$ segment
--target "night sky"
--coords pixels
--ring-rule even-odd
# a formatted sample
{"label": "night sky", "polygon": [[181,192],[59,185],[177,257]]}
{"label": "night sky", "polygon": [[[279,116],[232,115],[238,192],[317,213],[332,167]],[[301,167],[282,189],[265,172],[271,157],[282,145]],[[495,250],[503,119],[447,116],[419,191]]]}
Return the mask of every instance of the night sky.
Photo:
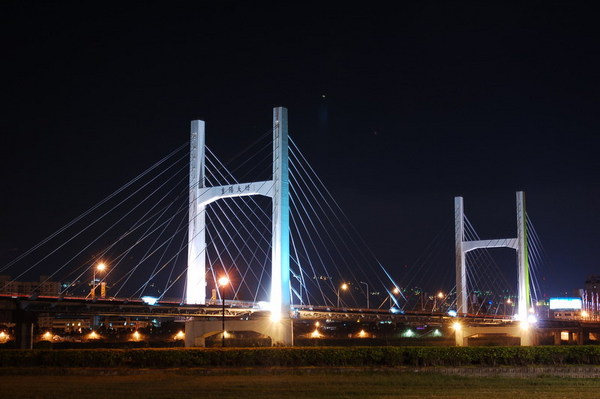
{"label": "night sky", "polygon": [[598,16],[582,3],[533,1],[518,5],[499,2],[398,2],[393,6],[375,2],[360,4],[320,2],[273,3],[251,2],[45,2],[3,1],[0,7],[2,52],[1,129],[0,264],[6,263],[84,211],[189,139],[189,121],[202,118],[207,124],[207,144],[226,161],[271,127],[272,107],[283,106],[289,109],[290,132],[378,258],[396,276],[422,254],[435,236],[453,221],[453,196],[464,196],[466,214],[484,239],[516,236],[515,191],[526,191],[528,212],[546,249],[549,262],[547,278],[551,295],[581,287],[587,275],[600,273],[600,237],[599,84],[600,65]]}

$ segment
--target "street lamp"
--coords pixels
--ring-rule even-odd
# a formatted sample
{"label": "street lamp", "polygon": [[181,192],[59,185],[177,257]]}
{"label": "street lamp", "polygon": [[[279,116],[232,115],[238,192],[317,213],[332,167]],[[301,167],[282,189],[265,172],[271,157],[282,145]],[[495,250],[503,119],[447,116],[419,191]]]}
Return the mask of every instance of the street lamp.
{"label": "street lamp", "polygon": [[[435,312],[437,309],[437,299],[440,299],[440,302],[444,297],[444,293],[440,291],[436,296],[436,298],[434,298],[434,306],[432,311]],[[441,309],[441,305],[440,303],[440,307]]]}
{"label": "street lamp", "polygon": [[338,288],[337,293],[337,306],[339,309],[340,305],[340,289],[345,291],[346,290],[348,289],[348,285],[345,283],[344,283]]}
{"label": "street lamp", "polygon": [[369,309],[369,290],[368,283],[360,281],[362,282],[359,283],[367,285],[366,286],[366,301],[367,309]]}
{"label": "street lamp", "polygon": [[225,288],[229,283],[230,281],[228,277],[224,276],[220,278],[219,277],[218,284],[221,288],[221,292],[220,290],[222,301],[222,347],[225,347],[225,298],[224,294]]}
{"label": "street lamp", "polygon": [[505,301],[504,308],[504,313],[505,315],[509,315],[509,312],[507,312],[506,305],[512,306],[512,301],[509,296],[509,298]]}
{"label": "street lamp", "polygon": [[[391,292],[394,296],[399,294],[400,292],[401,291],[397,288],[399,287],[394,287]],[[390,302],[390,310],[393,307],[392,296],[391,294],[389,298]]]}
{"label": "street lamp", "polygon": [[100,261],[93,269],[93,276],[91,297],[94,299],[96,295],[96,290],[97,286],[96,279],[96,271],[100,272],[105,271],[106,267],[105,263],[101,262]]}

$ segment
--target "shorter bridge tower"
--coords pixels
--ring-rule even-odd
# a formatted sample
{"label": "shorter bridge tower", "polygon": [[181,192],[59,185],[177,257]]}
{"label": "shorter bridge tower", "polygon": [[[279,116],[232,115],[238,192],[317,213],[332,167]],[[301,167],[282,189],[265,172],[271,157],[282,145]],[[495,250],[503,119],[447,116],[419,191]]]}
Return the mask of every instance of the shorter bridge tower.
{"label": "shorter bridge tower", "polygon": [[[524,192],[520,191],[516,193],[517,225],[517,237],[486,240],[469,241],[465,239],[463,197],[455,197],[455,238],[456,272],[457,314],[465,316],[468,312],[466,268],[466,253],[477,249],[498,248],[511,248],[517,251],[518,261],[518,318],[523,324],[527,322],[531,305],[528,251],[525,200]],[[521,337],[522,345],[530,345],[530,339],[522,332]]]}

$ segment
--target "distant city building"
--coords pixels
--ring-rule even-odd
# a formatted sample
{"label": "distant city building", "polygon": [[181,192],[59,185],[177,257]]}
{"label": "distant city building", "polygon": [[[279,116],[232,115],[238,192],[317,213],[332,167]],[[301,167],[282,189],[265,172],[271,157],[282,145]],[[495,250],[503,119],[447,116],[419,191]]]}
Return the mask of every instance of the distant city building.
{"label": "distant city building", "polygon": [[585,281],[584,289],[580,290],[580,294],[582,298],[583,304],[583,309],[584,309],[586,318],[592,320],[600,320],[600,275],[589,275]]}
{"label": "distant city building", "polygon": [[93,328],[101,327],[105,329],[114,330],[134,330],[153,326],[151,321],[134,317],[118,317],[120,316],[106,317],[93,316],[87,317],[81,317],[66,315],[60,315],[56,316],[48,313],[43,313],[38,316],[38,328],[51,330],[55,332],[76,333],[81,333]]}
{"label": "distant city building", "polygon": [[51,281],[49,276],[40,276],[39,281],[33,282],[13,281],[9,275],[0,275],[0,294],[19,295],[17,294],[26,295],[51,296],[58,296],[60,292],[61,286],[60,282]]}
{"label": "distant city building", "polygon": [[591,275],[589,276],[588,276],[585,282],[585,290],[588,294],[593,292],[597,294],[600,293],[600,275]]}
{"label": "distant city building", "polygon": [[584,317],[583,300],[579,297],[562,297],[558,298],[549,298],[549,315],[551,319],[568,320],[578,320]]}
{"label": "distant city building", "polygon": [[55,331],[59,330],[67,333],[80,332],[90,329],[92,325],[92,317],[83,317],[61,316],[56,317],[53,315],[44,313],[38,316],[38,327],[42,329],[50,329]]}
{"label": "distant city building", "polygon": [[582,319],[582,311],[580,310],[553,310],[549,313],[552,319],[561,320],[578,320]]}

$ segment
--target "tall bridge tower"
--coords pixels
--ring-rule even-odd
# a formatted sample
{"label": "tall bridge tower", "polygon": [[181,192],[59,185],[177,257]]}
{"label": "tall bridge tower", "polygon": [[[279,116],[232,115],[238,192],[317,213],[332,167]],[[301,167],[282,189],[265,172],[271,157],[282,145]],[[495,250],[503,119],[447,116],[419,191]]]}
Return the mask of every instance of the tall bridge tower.
{"label": "tall bridge tower", "polygon": [[291,301],[289,255],[289,202],[288,113],[286,107],[273,108],[273,171],[272,180],[220,186],[207,187],[205,183],[205,121],[197,120],[191,121],[189,201],[189,229],[186,303],[203,305],[206,301],[206,207],[217,199],[254,195],[262,195],[272,198],[272,275],[270,304],[272,319],[289,319]]}

